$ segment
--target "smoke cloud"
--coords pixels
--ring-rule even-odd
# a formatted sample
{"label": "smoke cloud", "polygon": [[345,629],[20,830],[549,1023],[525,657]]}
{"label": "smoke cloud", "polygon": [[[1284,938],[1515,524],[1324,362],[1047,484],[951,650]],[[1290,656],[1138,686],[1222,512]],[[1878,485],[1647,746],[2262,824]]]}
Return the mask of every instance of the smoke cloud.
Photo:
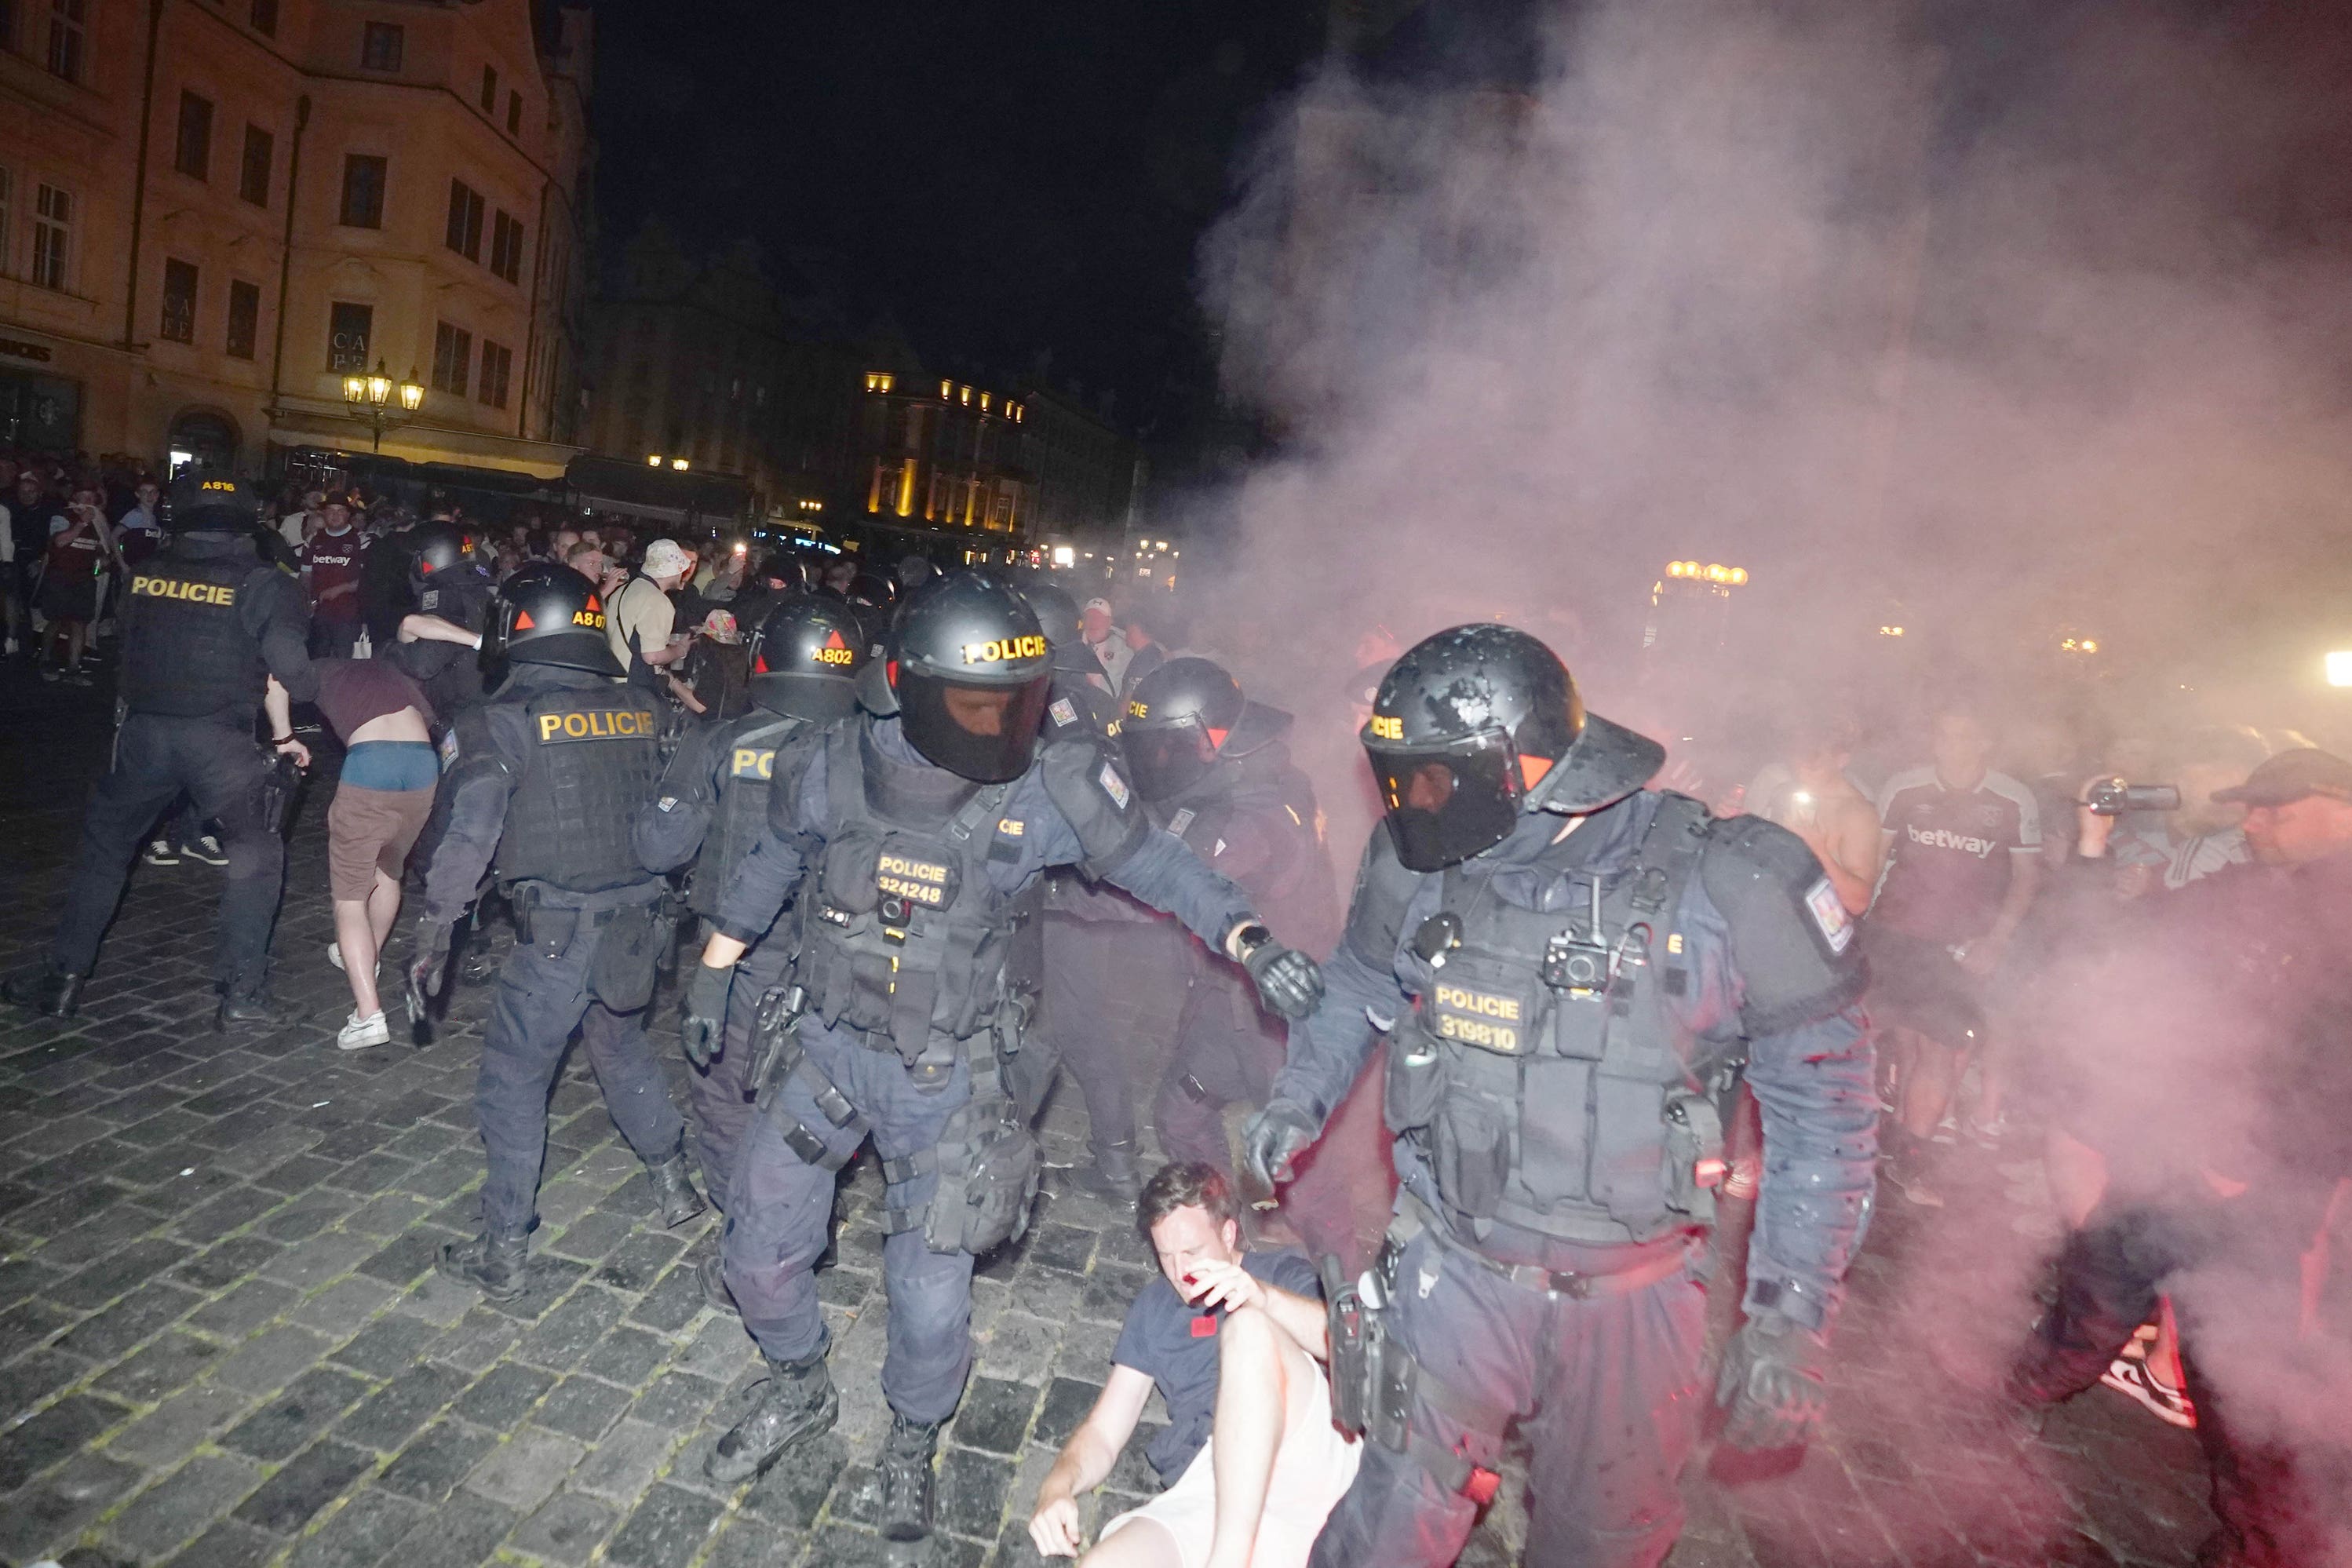
{"label": "smoke cloud", "polygon": [[[1463,619],[1504,618],[1545,637],[1577,671],[1591,706],[1679,742],[1837,703],[1899,714],[1959,680],[1995,694],[2021,739],[2037,718],[2134,730],[2210,721],[2338,730],[2316,681],[2318,654],[2352,642],[2342,611],[2352,518],[2352,31],[2337,8],[2170,5],[1619,4],[1548,8],[1518,82],[1457,86],[1336,58],[1306,84],[1240,174],[1234,206],[1202,250],[1202,293],[1223,335],[1228,393],[1269,448],[1225,489],[1190,497],[1199,535],[1223,540],[1223,570],[1188,581],[1209,641],[1301,713],[1300,752],[1325,795],[1343,866],[1370,816],[1341,693],[1357,666]],[[1966,1335],[2022,1331],[2040,1254],[2005,1227],[1958,1223],[1897,1258],[1922,1320]],[[1664,565],[1675,559],[1742,564],[1723,649],[1675,666],[1642,645]],[[2238,1338],[2213,1370],[2288,1433],[2329,1417]],[[2245,1117],[2243,1087],[2215,1071],[2203,1103],[2159,1105],[2146,1137],[2170,1138],[2165,1118]],[[2098,638],[2100,664],[2059,659],[2062,636]],[[2016,1476],[1988,1475],[1974,1488],[2022,1508]],[[1899,1453],[1930,1437],[1914,1426],[1867,1439]],[[1965,1510],[1972,1488],[1958,1477],[1942,1506]]]}

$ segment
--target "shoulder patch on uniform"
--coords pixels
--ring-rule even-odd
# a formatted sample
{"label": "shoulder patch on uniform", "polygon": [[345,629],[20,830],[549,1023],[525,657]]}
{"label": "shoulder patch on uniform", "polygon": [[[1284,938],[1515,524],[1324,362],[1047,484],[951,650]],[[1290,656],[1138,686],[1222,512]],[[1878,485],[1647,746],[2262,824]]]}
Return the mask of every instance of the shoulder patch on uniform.
{"label": "shoulder patch on uniform", "polygon": [[1843,954],[1854,939],[1855,926],[1829,878],[1824,875],[1814,883],[1805,895],[1805,901],[1813,921],[1833,953]]}
{"label": "shoulder patch on uniform", "polygon": [[1131,789],[1115,762],[1105,760],[1097,774],[1097,782],[1118,808],[1123,812],[1128,808],[1131,798]]}
{"label": "shoulder patch on uniform", "polygon": [[1171,816],[1167,829],[1171,834],[1181,837],[1189,828],[1196,819],[1196,814],[1191,807],[1181,808]]}
{"label": "shoulder patch on uniform", "polygon": [[438,744],[439,756],[445,768],[454,764],[459,756],[459,744],[457,731],[453,727],[445,732]]}
{"label": "shoulder patch on uniform", "polygon": [[678,798],[673,795],[663,795],[656,803],[656,810],[666,814],[674,812],[678,804]]}
{"label": "shoulder patch on uniform", "polygon": [[1048,711],[1053,721],[1057,726],[1066,728],[1076,722],[1077,716],[1075,705],[1067,697],[1056,698],[1049,706]]}

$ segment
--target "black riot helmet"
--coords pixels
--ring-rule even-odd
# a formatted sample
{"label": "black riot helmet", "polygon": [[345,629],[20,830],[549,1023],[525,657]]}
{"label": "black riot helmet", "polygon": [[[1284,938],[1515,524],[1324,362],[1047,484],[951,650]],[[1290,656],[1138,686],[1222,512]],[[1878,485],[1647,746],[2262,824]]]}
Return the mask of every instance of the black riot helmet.
{"label": "black riot helmet", "polygon": [[499,585],[483,650],[487,658],[569,668],[617,678],[625,672],[607,643],[605,616],[597,587],[574,569],[553,563],[533,562],[520,568]]}
{"label": "black riot helmet", "polygon": [[869,655],[858,619],[841,602],[803,592],[789,595],[770,609],[752,635],[747,647],[749,695],[760,707],[788,717],[824,721],[846,716],[856,706],[855,679]]}
{"label": "black riot helmet", "polygon": [[1251,753],[1285,732],[1293,721],[1289,714],[1248,700],[1232,675],[1211,659],[1182,656],[1170,660],[1143,676],[1130,693],[1120,720],[1119,738],[1137,787],[1148,800],[1169,800],[1197,785],[1220,757],[1237,758]]}
{"label": "black riot helmet", "polygon": [[448,522],[436,521],[417,528],[410,539],[415,552],[411,571],[412,586],[422,592],[439,574],[455,572],[471,563],[473,541]]}
{"label": "black riot helmet", "polygon": [[1048,645],[1032,608],[1009,580],[987,570],[971,570],[940,577],[913,590],[898,606],[887,643],[886,681],[907,740],[921,755],[940,767],[976,783],[1004,783],[1019,777],[1029,766],[1040,732],[1051,679]]}
{"label": "black riot helmet", "polygon": [[1639,789],[1664,760],[1663,746],[1585,711],[1572,677],[1549,647],[1527,634],[1501,625],[1478,624],[1442,631],[1410,648],[1382,678],[1361,736],[1381,793],[1399,859],[1412,870],[1434,871],[1469,858],[1507,837],[1521,812],[1539,809],[1571,815],[1598,809]]}
{"label": "black riot helmet", "polygon": [[1020,590],[1037,617],[1042,631],[1052,647],[1057,648],[1080,639],[1081,615],[1078,605],[1068,592],[1056,584],[1040,575],[1024,581]]}
{"label": "black riot helmet", "polygon": [[190,474],[173,481],[170,491],[171,519],[176,532],[243,532],[252,526],[260,516],[260,500],[252,486],[232,478]]}

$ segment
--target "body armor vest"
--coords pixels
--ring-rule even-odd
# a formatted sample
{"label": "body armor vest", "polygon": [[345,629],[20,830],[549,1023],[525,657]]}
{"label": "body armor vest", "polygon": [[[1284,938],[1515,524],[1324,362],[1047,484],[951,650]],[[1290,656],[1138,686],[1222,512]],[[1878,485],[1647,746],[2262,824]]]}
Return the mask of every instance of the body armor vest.
{"label": "body armor vest", "polygon": [[205,717],[235,710],[247,716],[262,698],[268,670],[257,638],[248,631],[236,604],[248,581],[263,569],[250,545],[195,559],[172,550],[157,556],[130,576],[121,693],[129,711],[179,717]]}
{"label": "body armor vest", "polygon": [[[926,764],[898,763],[875,752],[863,723],[838,725],[825,739],[826,788],[833,826],[811,889],[803,895],[796,979],[807,989],[812,1009],[828,1025],[845,1025],[893,1047],[911,1066],[941,1075],[951,1069],[959,1045],[992,1023],[1005,993],[1007,956],[1024,906],[1021,896],[999,894],[985,873],[1003,826],[1003,810],[1011,784],[977,787]],[[884,815],[873,802],[868,769],[889,769],[909,775],[896,784],[943,785],[938,798]],[[882,782],[885,801],[894,793],[891,782]]]}
{"label": "body armor vest", "polygon": [[1666,1001],[1691,989],[1691,970],[1674,919],[1701,853],[1707,816],[1696,801],[1665,796],[1628,870],[1570,878],[1565,908],[1541,911],[1512,906],[1461,866],[1444,871],[1441,910],[1410,937],[1428,980],[1391,1041],[1386,1099],[1390,1126],[1419,1146],[1450,1218],[1474,1238],[1496,1221],[1572,1243],[1642,1242],[1712,1219],[1712,1194],[1699,1163],[1719,1153],[1719,1123],[1707,1079],[1726,1063],[1691,1059]]}
{"label": "body armor vest", "polygon": [[649,880],[632,846],[632,816],[655,793],[659,772],[656,743],[660,723],[652,701],[634,689],[601,683],[592,688],[558,689],[533,696],[522,706],[528,728],[526,759],[510,802],[494,864],[502,882],[538,880],[573,893],[598,893]]}
{"label": "body armor vest", "polygon": [[733,731],[720,757],[717,795],[710,821],[698,861],[688,907],[714,921],[734,868],[760,839],[767,824],[771,789],[777,750],[804,724],[801,720],[763,711],[730,726]]}
{"label": "body armor vest", "polygon": [[[457,568],[436,576],[435,584],[418,593],[420,613],[436,616],[472,632],[484,632],[493,590],[490,584],[468,568]],[[421,683],[442,725],[449,724],[457,713],[484,705],[488,699],[479,657],[472,651],[454,647],[447,663]]]}
{"label": "body armor vest", "polygon": [[[1117,888],[1089,884],[1075,867],[1055,867],[1044,874],[1041,908],[1058,915],[1092,922],[1150,924],[1161,917]],[[1108,694],[1090,685],[1082,674],[1057,668],[1053,675],[1052,692],[1044,724],[1045,743],[1083,736],[1115,737],[1118,728],[1116,706]]]}
{"label": "body armor vest", "polygon": [[1317,829],[1318,812],[1311,785],[1303,773],[1286,761],[1262,761],[1262,754],[1218,765],[1204,782],[1184,796],[1149,804],[1153,823],[1183,841],[1204,864],[1214,866],[1229,825],[1244,816],[1263,818],[1274,830],[1275,852],[1268,863],[1242,879],[1259,916],[1286,941],[1309,951],[1326,951],[1337,933],[1338,915],[1328,857]]}

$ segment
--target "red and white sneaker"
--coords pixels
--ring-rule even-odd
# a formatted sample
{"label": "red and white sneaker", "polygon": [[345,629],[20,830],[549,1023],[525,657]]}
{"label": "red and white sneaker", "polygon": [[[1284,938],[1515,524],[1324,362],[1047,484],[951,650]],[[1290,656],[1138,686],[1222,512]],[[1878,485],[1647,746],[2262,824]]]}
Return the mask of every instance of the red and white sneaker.
{"label": "red and white sneaker", "polygon": [[2100,1380],[2105,1384],[2137,1400],[2159,1419],[2183,1429],[2192,1429],[2198,1425],[2193,1403],[2182,1391],[2171,1388],[2159,1382],[2143,1361],[2118,1356]]}

